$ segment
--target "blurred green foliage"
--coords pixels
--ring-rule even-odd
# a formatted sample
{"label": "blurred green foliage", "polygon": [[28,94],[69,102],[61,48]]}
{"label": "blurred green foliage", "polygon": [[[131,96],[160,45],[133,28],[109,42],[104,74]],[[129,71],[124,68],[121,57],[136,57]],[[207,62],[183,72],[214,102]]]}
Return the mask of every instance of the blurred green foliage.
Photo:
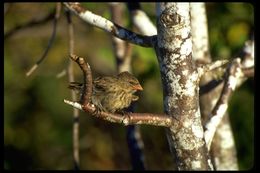
{"label": "blurred green foliage", "polygon": [[[47,58],[34,73],[31,77],[26,77],[25,73],[38,59],[42,54],[48,43],[52,30],[52,22],[18,31],[8,39],[4,40],[4,148],[5,152],[4,163],[5,169],[19,170],[46,169],[64,170],[73,168],[72,149],[72,111],[71,107],[63,103],[63,99],[70,99],[70,92],[67,88],[68,82],[67,76],[56,78],[57,74],[67,67],[68,61],[68,28],[63,10],[61,17],[58,23],[57,36]],[[110,170],[118,169],[127,170],[131,169],[131,165],[126,140],[126,129],[121,125],[109,123],[89,116],[81,112],[80,121],[80,149],[81,169],[90,169],[95,170],[99,169]],[[249,39],[250,33],[254,25],[253,6],[246,3],[208,3],[207,7],[211,53],[213,58],[233,58],[242,47],[245,41]],[[230,102],[229,111],[237,147],[240,169],[249,169],[253,164],[254,139],[253,134],[254,123],[253,101],[254,95],[253,80],[247,80],[234,94]],[[73,16],[75,36],[75,53],[86,58],[92,68],[94,76],[115,74],[116,72],[114,56],[112,50],[110,35],[81,21],[77,17]],[[133,72],[140,80],[144,90],[137,105],[137,112],[152,112],[159,113],[163,112],[161,81],[158,64],[154,51],[150,48],[145,48],[134,45],[132,62]],[[172,159],[170,154],[164,129],[160,127],[141,126],[141,130],[145,148],[145,157],[147,169],[159,169],[170,170],[172,166]],[[31,20],[41,18],[55,9],[55,3],[12,3],[4,17],[4,33],[17,26]],[[105,3],[84,3],[85,7],[100,15],[110,18],[109,6]],[[151,3],[141,3],[142,7],[155,23],[155,5]],[[81,71],[75,63],[74,68],[77,81],[81,81]],[[129,26],[128,12],[125,12],[125,26]]]}

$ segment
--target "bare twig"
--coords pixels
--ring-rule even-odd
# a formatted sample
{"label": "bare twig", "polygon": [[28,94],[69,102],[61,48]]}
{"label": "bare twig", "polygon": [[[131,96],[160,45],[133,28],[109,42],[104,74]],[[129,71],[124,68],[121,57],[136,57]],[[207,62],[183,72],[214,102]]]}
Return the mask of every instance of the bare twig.
{"label": "bare twig", "polygon": [[[23,24],[19,25],[16,26],[4,34],[4,40],[5,40],[10,37],[17,32],[22,30],[23,29],[24,29],[35,26],[43,24],[49,21],[53,18],[55,14],[55,9],[54,11],[48,14],[42,18],[37,20],[35,19],[33,19],[33,20]],[[11,3],[10,4],[11,6]]]}
{"label": "bare twig", "polygon": [[201,76],[205,74],[207,72],[213,70],[222,66],[227,63],[228,63],[228,60],[219,60],[214,62],[213,62],[206,65],[204,65],[200,67],[198,67],[198,74]]}
{"label": "bare twig", "polygon": [[72,11],[79,17],[86,22],[92,25],[104,30],[121,39],[124,40],[131,42],[131,43],[146,47],[152,47],[155,45],[156,41],[156,36],[145,36],[137,34],[122,27],[106,19],[87,10],[78,3],[64,3],[65,6]]}
{"label": "bare twig", "polygon": [[67,73],[67,69],[64,69],[56,75],[56,78],[60,78],[66,75]]}
{"label": "bare twig", "polygon": [[92,73],[89,64],[85,62],[83,58],[73,54],[71,54],[70,57],[73,61],[77,62],[81,69],[83,73],[84,80],[83,93],[81,99],[81,103],[84,105],[88,104],[90,102],[92,94]]}
{"label": "bare twig", "polygon": [[233,60],[228,69],[228,77],[226,78],[224,86],[220,97],[216,105],[212,111],[211,119],[206,123],[205,128],[205,139],[208,149],[210,149],[210,146],[216,130],[224,115],[228,107],[228,101],[230,97],[232,92],[235,90],[237,83],[237,82],[239,79],[243,74],[241,70],[241,66],[240,62],[241,62],[239,58]]}
{"label": "bare twig", "polygon": [[46,58],[50,48],[51,48],[52,45],[54,41],[54,39],[56,35],[57,22],[60,16],[61,6],[61,4],[59,3],[57,3],[56,8],[56,12],[55,17],[53,23],[53,31],[50,39],[48,43],[48,45],[45,51],[42,56],[36,63],[26,74],[27,77],[31,75],[38,67],[42,61]]}
{"label": "bare twig", "polygon": [[[75,170],[79,170],[80,168],[79,149],[79,110],[75,108],[73,110],[73,120],[74,118],[73,125],[73,150],[74,168]],[[68,25],[69,41],[69,53],[72,54],[74,53],[74,33],[73,24],[71,19],[71,15],[69,10],[67,10],[66,13]],[[72,60],[69,60],[69,63],[67,69],[69,82],[73,82],[74,81],[74,77]],[[77,98],[75,91],[71,90],[71,95],[73,100],[76,100],[76,96]]]}

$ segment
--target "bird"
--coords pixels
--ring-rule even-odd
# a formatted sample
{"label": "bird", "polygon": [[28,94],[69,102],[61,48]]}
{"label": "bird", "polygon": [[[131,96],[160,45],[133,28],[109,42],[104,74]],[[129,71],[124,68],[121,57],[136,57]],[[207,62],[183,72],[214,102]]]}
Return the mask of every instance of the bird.
{"label": "bird", "polygon": [[[138,90],[142,91],[143,89],[137,78],[127,71],[124,71],[115,76],[105,76],[97,77],[93,82],[92,94],[91,99],[92,104],[96,106],[98,110],[111,113],[118,113],[122,112],[131,105],[131,103],[136,101],[140,98],[136,95],[134,95]],[[78,91],[82,94],[83,87],[83,83],[74,82],[69,83],[69,88]]]}

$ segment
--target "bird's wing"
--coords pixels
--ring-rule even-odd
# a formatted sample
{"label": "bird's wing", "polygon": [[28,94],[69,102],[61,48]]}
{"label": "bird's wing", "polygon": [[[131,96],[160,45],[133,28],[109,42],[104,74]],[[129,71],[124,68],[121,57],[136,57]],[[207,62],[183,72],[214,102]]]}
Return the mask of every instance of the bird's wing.
{"label": "bird's wing", "polygon": [[94,82],[95,89],[101,91],[105,91],[109,90],[109,87],[110,89],[112,83],[114,83],[116,79],[113,77],[99,77],[95,79]]}

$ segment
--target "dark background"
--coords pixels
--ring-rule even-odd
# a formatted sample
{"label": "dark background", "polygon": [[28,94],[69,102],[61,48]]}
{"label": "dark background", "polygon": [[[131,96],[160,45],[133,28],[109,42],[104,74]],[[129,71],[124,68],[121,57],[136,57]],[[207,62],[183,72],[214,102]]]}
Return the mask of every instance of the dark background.
{"label": "dark background", "polygon": [[[20,30],[4,40],[4,168],[21,170],[44,169],[66,170],[73,168],[72,142],[72,111],[71,107],[63,103],[63,99],[70,99],[70,92],[67,88],[68,82],[67,75],[57,79],[56,75],[66,68],[69,61],[68,52],[68,30],[66,18],[62,9],[61,17],[58,22],[57,33],[54,43],[47,57],[36,71],[29,78],[24,75],[39,58],[47,46],[52,30],[52,19],[46,23]],[[126,128],[121,125],[109,123],[89,116],[81,111],[80,116],[80,151],[81,169],[104,170],[113,170],[117,169],[130,170],[131,165],[126,140]],[[235,57],[249,38],[254,25],[254,7],[247,3],[208,3],[207,8],[211,54],[214,59],[229,59]],[[250,79],[237,89],[230,101],[229,112],[235,139],[240,169],[249,169],[253,166],[254,140],[254,100],[254,80]],[[95,76],[116,74],[116,69],[110,35],[103,31],[85,23],[73,15],[75,38],[75,53],[86,58],[90,65]],[[140,81],[144,89],[137,104],[136,111],[141,112],[163,113],[161,80],[157,61],[154,51],[150,48],[145,48],[133,45],[132,61],[133,73]],[[171,170],[172,161],[165,133],[164,128],[142,125],[141,132],[145,149],[145,159],[148,170],[158,169]],[[23,24],[34,19],[40,19],[55,9],[55,3],[9,3],[4,5],[9,9],[4,16],[4,30],[5,34],[17,25]],[[105,3],[83,3],[86,8],[110,20],[109,6]],[[155,24],[155,3],[140,3],[143,8]],[[74,68],[77,81],[82,81],[81,71],[75,63]],[[130,27],[127,10],[125,7],[124,26]]]}

